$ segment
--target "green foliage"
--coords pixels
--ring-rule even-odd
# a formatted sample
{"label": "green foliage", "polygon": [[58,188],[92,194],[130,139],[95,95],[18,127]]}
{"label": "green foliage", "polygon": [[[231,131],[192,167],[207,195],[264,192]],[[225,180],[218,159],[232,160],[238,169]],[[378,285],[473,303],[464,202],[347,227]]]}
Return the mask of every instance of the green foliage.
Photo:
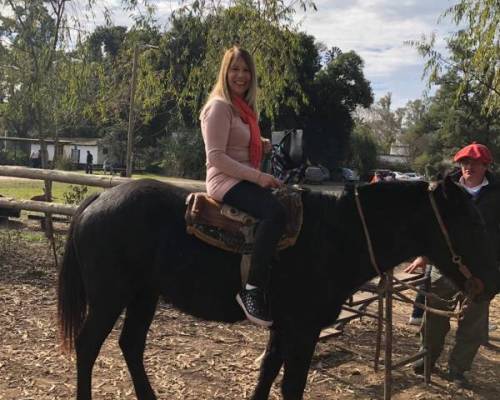
{"label": "green foliage", "polygon": [[56,160],[55,165],[54,164],[55,169],[62,170],[70,171],[74,169],[74,165],[71,159],[67,157],[61,157]]}
{"label": "green foliage", "polygon": [[[130,101],[130,86],[134,48],[138,48],[137,87],[134,105],[135,117],[133,122],[135,154],[148,170],[163,168],[171,174],[201,178],[204,170],[203,144],[200,135],[167,136],[167,132],[190,132],[199,127],[198,114],[216,78],[222,54],[227,47],[237,44],[248,49],[256,60],[260,90],[259,105],[264,135],[269,136],[271,129],[303,128],[312,147],[313,157],[329,166],[341,161],[349,152],[349,136],[353,126],[350,114],[357,104],[367,106],[373,101],[371,90],[362,73],[363,63],[359,56],[352,52],[343,54],[339,49],[322,50],[312,36],[299,32],[293,21],[295,9],[316,9],[310,0],[269,1],[247,0],[184,2],[173,14],[166,31],[162,31],[153,22],[154,5],[148,1],[125,0],[121,4],[128,9],[140,8],[145,11],[131,29],[106,23],[87,36],[81,36],[69,46],[68,35],[69,29],[64,0],[23,2],[0,0],[5,5],[15,4],[16,8],[10,17],[1,17],[0,37],[15,46],[4,46],[0,40],[0,54],[13,68],[0,68],[0,118],[10,134],[21,136],[99,136],[109,151],[109,159],[115,166],[124,164]],[[62,8],[50,8],[51,4],[59,4]],[[97,3],[92,0],[88,3],[92,8]],[[68,167],[62,159],[60,167]]]}
{"label": "green foliage", "polygon": [[477,92],[481,92],[483,100],[481,110],[485,115],[498,114],[500,110],[500,70],[497,65],[500,58],[499,32],[500,26],[500,9],[498,0],[459,0],[456,4],[445,11],[442,17],[451,17],[459,29],[446,39],[450,57],[446,57],[435,49],[435,35],[428,38],[424,37],[419,41],[408,42],[415,47],[426,60],[424,73],[427,74],[429,86],[438,83],[441,78],[451,72],[455,74],[459,79],[453,94],[456,102],[472,89]]}
{"label": "green foliage", "polygon": [[88,188],[87,186],[75,185],[70,185],[67,191],[63,193],[63,198],[65,203],[68,204],[79,205],[88,195]]}
{"label": "green foliage", "polygon": [[[181,107],[180,114],[181,120],[194,122],[211,88],[215,81],[223,51],[237,43],[251,52],[255,59],[260,90],[259,101],[261,113],[272,122],[277,120],[280,107],[284,106],[298,111],[299,105],[305,103],[304,92],[297,75],[296,61],[302,56],[301,38],[292,27],[291,18],[294,8],[281,1],[262,2],[248,1],[230,1],[227,7],[216,6],[214,2],[207,2],[201,11],[195,7],[182,9],[172,17],[172,29],[166,39],[170,51],[169,68],[168,77],[173,80],[171,87]],[[181,63],[184,58],[187,62]]]}
{"label": "green foliage", "polygon": [[125,164],[127,144],[127,127],[123,122],[120,124],[116,124],[112,126],[103,129],[104,134],[101,140],[102,146],[107,149],[108,152],[106,156],[109,162],[114,166],[118,166],[123,167]]}
{"label": "green foliage", "polygon": [[162,141],[161,146],[163,153],[163,159],[161,166],[167,176],[178,176],[196,179],[204,179],[205,175],[205,157],[202,136],[199,130],[180,131]]}
{"label": "green foliage", "polygon": [[[65,21],[64,16],[65,0],[52,0],[50,8],[43,0],[24,1],[2,1],[4,7],[9,11],[0,17],[0,40],[5,69],[2,81],[6,96],[8,100],[2,110],[2,117],[6,126],[26,136],[26,130],[36,130],[38,137],[46,137],[46,127],[50,125],[50,119],[57,96],[57,92],[54,88],[55,78],[55,64],[59,56],[64,57],[64,53],[59,51],[64,37]],[[8,44],[3,48],[3,42]]]}
{"label": "green foliage", "polygon": [[364,176],[368,174],[370,170],[376,169],[377,163],[377,145],[371,134],[369,127],[361,123],[357,123],[351,137],[349,155],[347,159],[347,164],[359,171],[360,176]]}
{"label": "green foliage", "polygon": [[430,164],[435,165],[445,162],[449,163],[454,153],[460,148],[474,141],[487,145],[493,153],[495,160],[500,158],[500,144],[497,140],[500,136],[500,114],[490,114],[486,115],[482,112],[486,94],[471,87],[456,101],[453,95],[462,81],[454,72],[450,72],[440,80],[440,86],[436,94],[431,100],[419,123],[414,125],[411,135],[419,146],[414,153],[419,154],[427,153],[431,157]]}
{"label": "green foliage", "polygon": [[304,129],[307,143],[307,149],[313,162],[319,163],[332,170],[346,157],[349,149],[349,138],[354,125],[351,114],[357,106],[368,107],[373,101],[373,95],[369,83],[364,77],[362,70],[364,61],[353,51],[344,54],[337,52],[327,65],[316,75],[309,93],[310,105]]}
{"label": "green foliage", "polygon": [[386,95],[381,97],[369,110],[364,113],[368,115],[363,123],[367,126],[370,131],[372,136],[381,152],[388,154],[391,146],[401,134],[402,128],[403,111],[399,109],[394,111],[391,107],[392,105],[392,93],[387,93]]}
{"label": "green foliage", "polygon": [[26,151],[22,149],[13,150],[8,148],[9,149],[4,149],[0,151],[0,165],[25,165],[28,159],[28,155]]}

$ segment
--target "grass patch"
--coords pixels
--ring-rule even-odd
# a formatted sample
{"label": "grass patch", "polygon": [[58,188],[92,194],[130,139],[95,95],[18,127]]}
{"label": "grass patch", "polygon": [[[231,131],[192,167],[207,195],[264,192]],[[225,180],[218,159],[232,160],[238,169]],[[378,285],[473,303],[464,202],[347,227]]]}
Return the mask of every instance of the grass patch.
{"label": "grass patch", "polygon": [[32,243],[36,243],[47,242],[47,238],[46,238],[44,233],[43,232],[23,231],[19,231],[21,232],[17,232],[17,239],[23,241]]}
{"label": "grass patch", "polygon": [[[6,179],[0,179],[0,195],[19,199],[28,200],[34,196],[43,194],[43,189],[44,183],[40,180],[19,179],[13,178]],[[53,182],[52,191],[53,201],[57,203],[65,203],[64,194],[71,191],[70,186],[78,186],[73,184],[57,182]],[[144,174],[134,174],[132,178],[139,179],[149,178],[153,179],[162,180],[168,179],[166,177],[158,174],[142,173]],[[103,191],[103,188],[92,186],[88,186],[88,195],[94,193]]]}
{"label": "grass patch", "polygon": [[[43,181],[37,180],[13,179],[6,179],[4,180],[0,180],[0,194],[6,197],[10,197],[27,200],[34,196],[43,194],[43,188],[44,184]],[[64,203],[64,199],[63,194],[70,190],[70,184],[57,182],[53,182],[52,189],[53,201],[59,203]],[[97,187],[89,188],[89,193],[98,192],[102,191],[102,189]]]}

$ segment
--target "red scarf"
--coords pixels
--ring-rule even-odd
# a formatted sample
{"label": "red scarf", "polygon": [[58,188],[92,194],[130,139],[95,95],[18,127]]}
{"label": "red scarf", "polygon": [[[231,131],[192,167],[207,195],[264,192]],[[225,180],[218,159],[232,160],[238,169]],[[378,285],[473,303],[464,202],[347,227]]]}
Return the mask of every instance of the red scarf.
{"label": "red scarf", "polygon": [[240,117],[245,124],[249,125],[250,131],[250,140],[249,151],[250,163],[254,168],[259,169],[262,158],[262,145],[260,129],[258,124],[257,117],[256,113],[252,109],[241,97],[235,96],[232,100],[233,104],[239,112]]}

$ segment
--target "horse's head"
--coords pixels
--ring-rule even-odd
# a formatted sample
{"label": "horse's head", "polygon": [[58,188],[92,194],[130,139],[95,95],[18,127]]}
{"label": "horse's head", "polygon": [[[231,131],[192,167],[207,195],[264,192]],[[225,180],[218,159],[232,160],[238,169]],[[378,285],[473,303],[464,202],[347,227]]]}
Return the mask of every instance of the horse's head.
{"label": "horse's head", "polygon": [[427,238],[428,256],[444,274],[474,299],[490,298],[498,292],[498,282],[500,282],[500,272],[496,263],[494,252],[481,215],[468,194],[456,183],[447,177],[430,190],[430,205],[434,202],[432,227]]}

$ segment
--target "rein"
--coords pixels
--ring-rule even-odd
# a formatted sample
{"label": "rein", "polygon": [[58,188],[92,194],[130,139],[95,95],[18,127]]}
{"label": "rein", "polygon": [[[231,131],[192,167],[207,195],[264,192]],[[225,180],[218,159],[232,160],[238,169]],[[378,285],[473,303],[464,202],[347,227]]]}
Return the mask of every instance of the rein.
{"label": "rein", "polygon": [[355,200],[357,208],[362,224],[369,253],[370,258],[372,265],[381,279],[385,276],[383,274],[378,266],[373,248],[372,242],[363,211],[360,200],[357,185],[355,188]]}
{"label": "rein", "polygon": [[[449,235],[438,208],[433,193],[433,191],[430,187],[428,192],[431,205],[437,221],[452,257],[452,262],[457,265],[460,272],[465,276],[467,281],[471,281],[474,279],[472,274],[466,265],[462,261],[461,256],[457,255],[452,245]],[[381,271],[376,260],[372,242],[359,196],[357,185],[354,190],[356,207],[361,220],[369,254],[371,263],[381,280],[386,278]],[[452,317],[455,316],[458,320],[463,314],[465,301],[460,308],[458,312],[450,312],[428,307],[427,305],[415,302],[400,293],[395,293],[399,298],[403,302],[415,304],[417,307],[435,314]],[[400,280],[393,276],[393,278],[397,283],[425,296],[434,298],[446,303],[452,304],[457,299],[447,300],[443,299],[432,293],[423,291],[412,285]]]}
{"label": "rein", "polygon": [[466,265],[462,263],[461,256],[457,255],[453,248],[448,232],[445,226],[438,208],[434,198],[433,191],[429,188],[429,196],[432,207],[442,233],[448,246],[450,252],[452,256],[452,262],[457,265],[461,273],[465,276],[467,280],[473,278],[472,274]]}

